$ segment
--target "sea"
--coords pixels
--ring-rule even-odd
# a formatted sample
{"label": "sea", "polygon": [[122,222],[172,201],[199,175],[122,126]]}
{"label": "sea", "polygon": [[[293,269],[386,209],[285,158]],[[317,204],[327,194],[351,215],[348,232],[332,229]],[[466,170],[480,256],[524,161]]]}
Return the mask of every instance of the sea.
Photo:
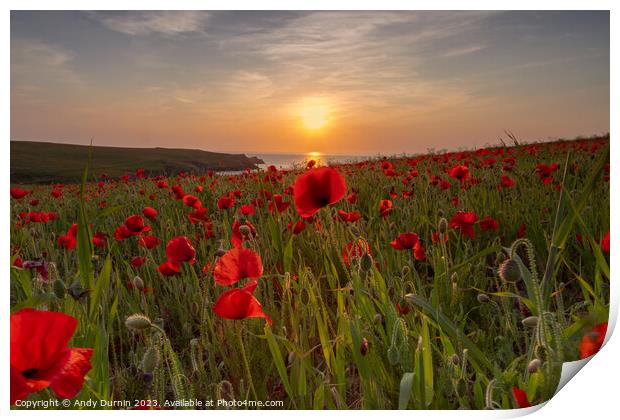
{"label": "sea", "polygon": [[373,156],[351,155],[335,155],[312,152],[313,153],[299,154],[274,154],[252,153],[244,153],[248,156],[255,156],[263,160],[264,164],[259,165],[260,168],[265,169],[272,165],[279,169],[288,169],[301,168],[305,167],[308,161],[313,160],[319,165],[324,165],[346,163],[353,163],[362,161],[373,158]]}

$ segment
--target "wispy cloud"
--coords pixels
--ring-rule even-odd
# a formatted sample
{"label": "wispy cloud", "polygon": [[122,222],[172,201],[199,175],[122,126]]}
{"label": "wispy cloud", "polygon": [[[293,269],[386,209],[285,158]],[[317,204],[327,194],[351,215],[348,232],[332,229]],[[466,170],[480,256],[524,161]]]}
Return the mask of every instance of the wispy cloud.
{"label": "wispy cloud", "polygon": [[121,13],[107,12],[98,12],[91,14],[95,19],[99,21],[110,30],[134,36],[143,36],[151,34],[159,34],[167,36],[172,36],[191,33],[205,33],[209,17],[209,13],[202,11],[151,11],[147,12],[125,12]]}

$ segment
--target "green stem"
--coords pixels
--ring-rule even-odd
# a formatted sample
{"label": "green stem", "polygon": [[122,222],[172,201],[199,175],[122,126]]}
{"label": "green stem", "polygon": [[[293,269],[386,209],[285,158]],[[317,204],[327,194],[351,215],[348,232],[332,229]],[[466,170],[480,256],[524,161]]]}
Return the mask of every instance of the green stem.
{"label": "green stem", "polygon": [[245,347],[243,341],[242,334],[242,330],[240,327],[237,333],[237,336],[239,343],[241,354],[246,372],[248,383],[253,396],[254,400],[258,400],[256,391],[254,387],[251,371],[245,350]]}

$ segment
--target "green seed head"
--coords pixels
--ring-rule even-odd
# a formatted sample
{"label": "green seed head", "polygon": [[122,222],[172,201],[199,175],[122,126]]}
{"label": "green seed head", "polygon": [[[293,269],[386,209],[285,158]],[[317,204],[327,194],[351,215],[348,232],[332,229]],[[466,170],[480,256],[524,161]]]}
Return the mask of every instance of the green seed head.
{"label": "green seed head", "polygon": [[360,262],[360,270],[365,273],[366,273],[371,270],[373,264],[373,260],[371,256],[366,253],[361,257]]}

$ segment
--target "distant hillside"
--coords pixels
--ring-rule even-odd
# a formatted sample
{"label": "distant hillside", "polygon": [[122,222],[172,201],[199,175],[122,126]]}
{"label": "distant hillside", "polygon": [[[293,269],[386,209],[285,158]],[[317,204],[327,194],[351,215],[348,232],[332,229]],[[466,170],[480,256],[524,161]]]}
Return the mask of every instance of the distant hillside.
{"label": "distant hillside", "polygon": [[[197,173],[203,173],[208,170],[219,171],[232,171],[256,168],[257,164],[263,163],[261,159],[240,154],[217,153],[191,149],[140,148],[103,147],[93,146],[93,159],[90,173],[97,176],[102,173],[106,173],[111,177],[119,177],[126,173],[132,173],[139,167],[144,168],[147,175],[175,175],[182,171]],[[25,184],[33,183],[78,182],[88,161],[89,146],[85,146],[44,142],[11,141],[10,172],[11,182]]]}

